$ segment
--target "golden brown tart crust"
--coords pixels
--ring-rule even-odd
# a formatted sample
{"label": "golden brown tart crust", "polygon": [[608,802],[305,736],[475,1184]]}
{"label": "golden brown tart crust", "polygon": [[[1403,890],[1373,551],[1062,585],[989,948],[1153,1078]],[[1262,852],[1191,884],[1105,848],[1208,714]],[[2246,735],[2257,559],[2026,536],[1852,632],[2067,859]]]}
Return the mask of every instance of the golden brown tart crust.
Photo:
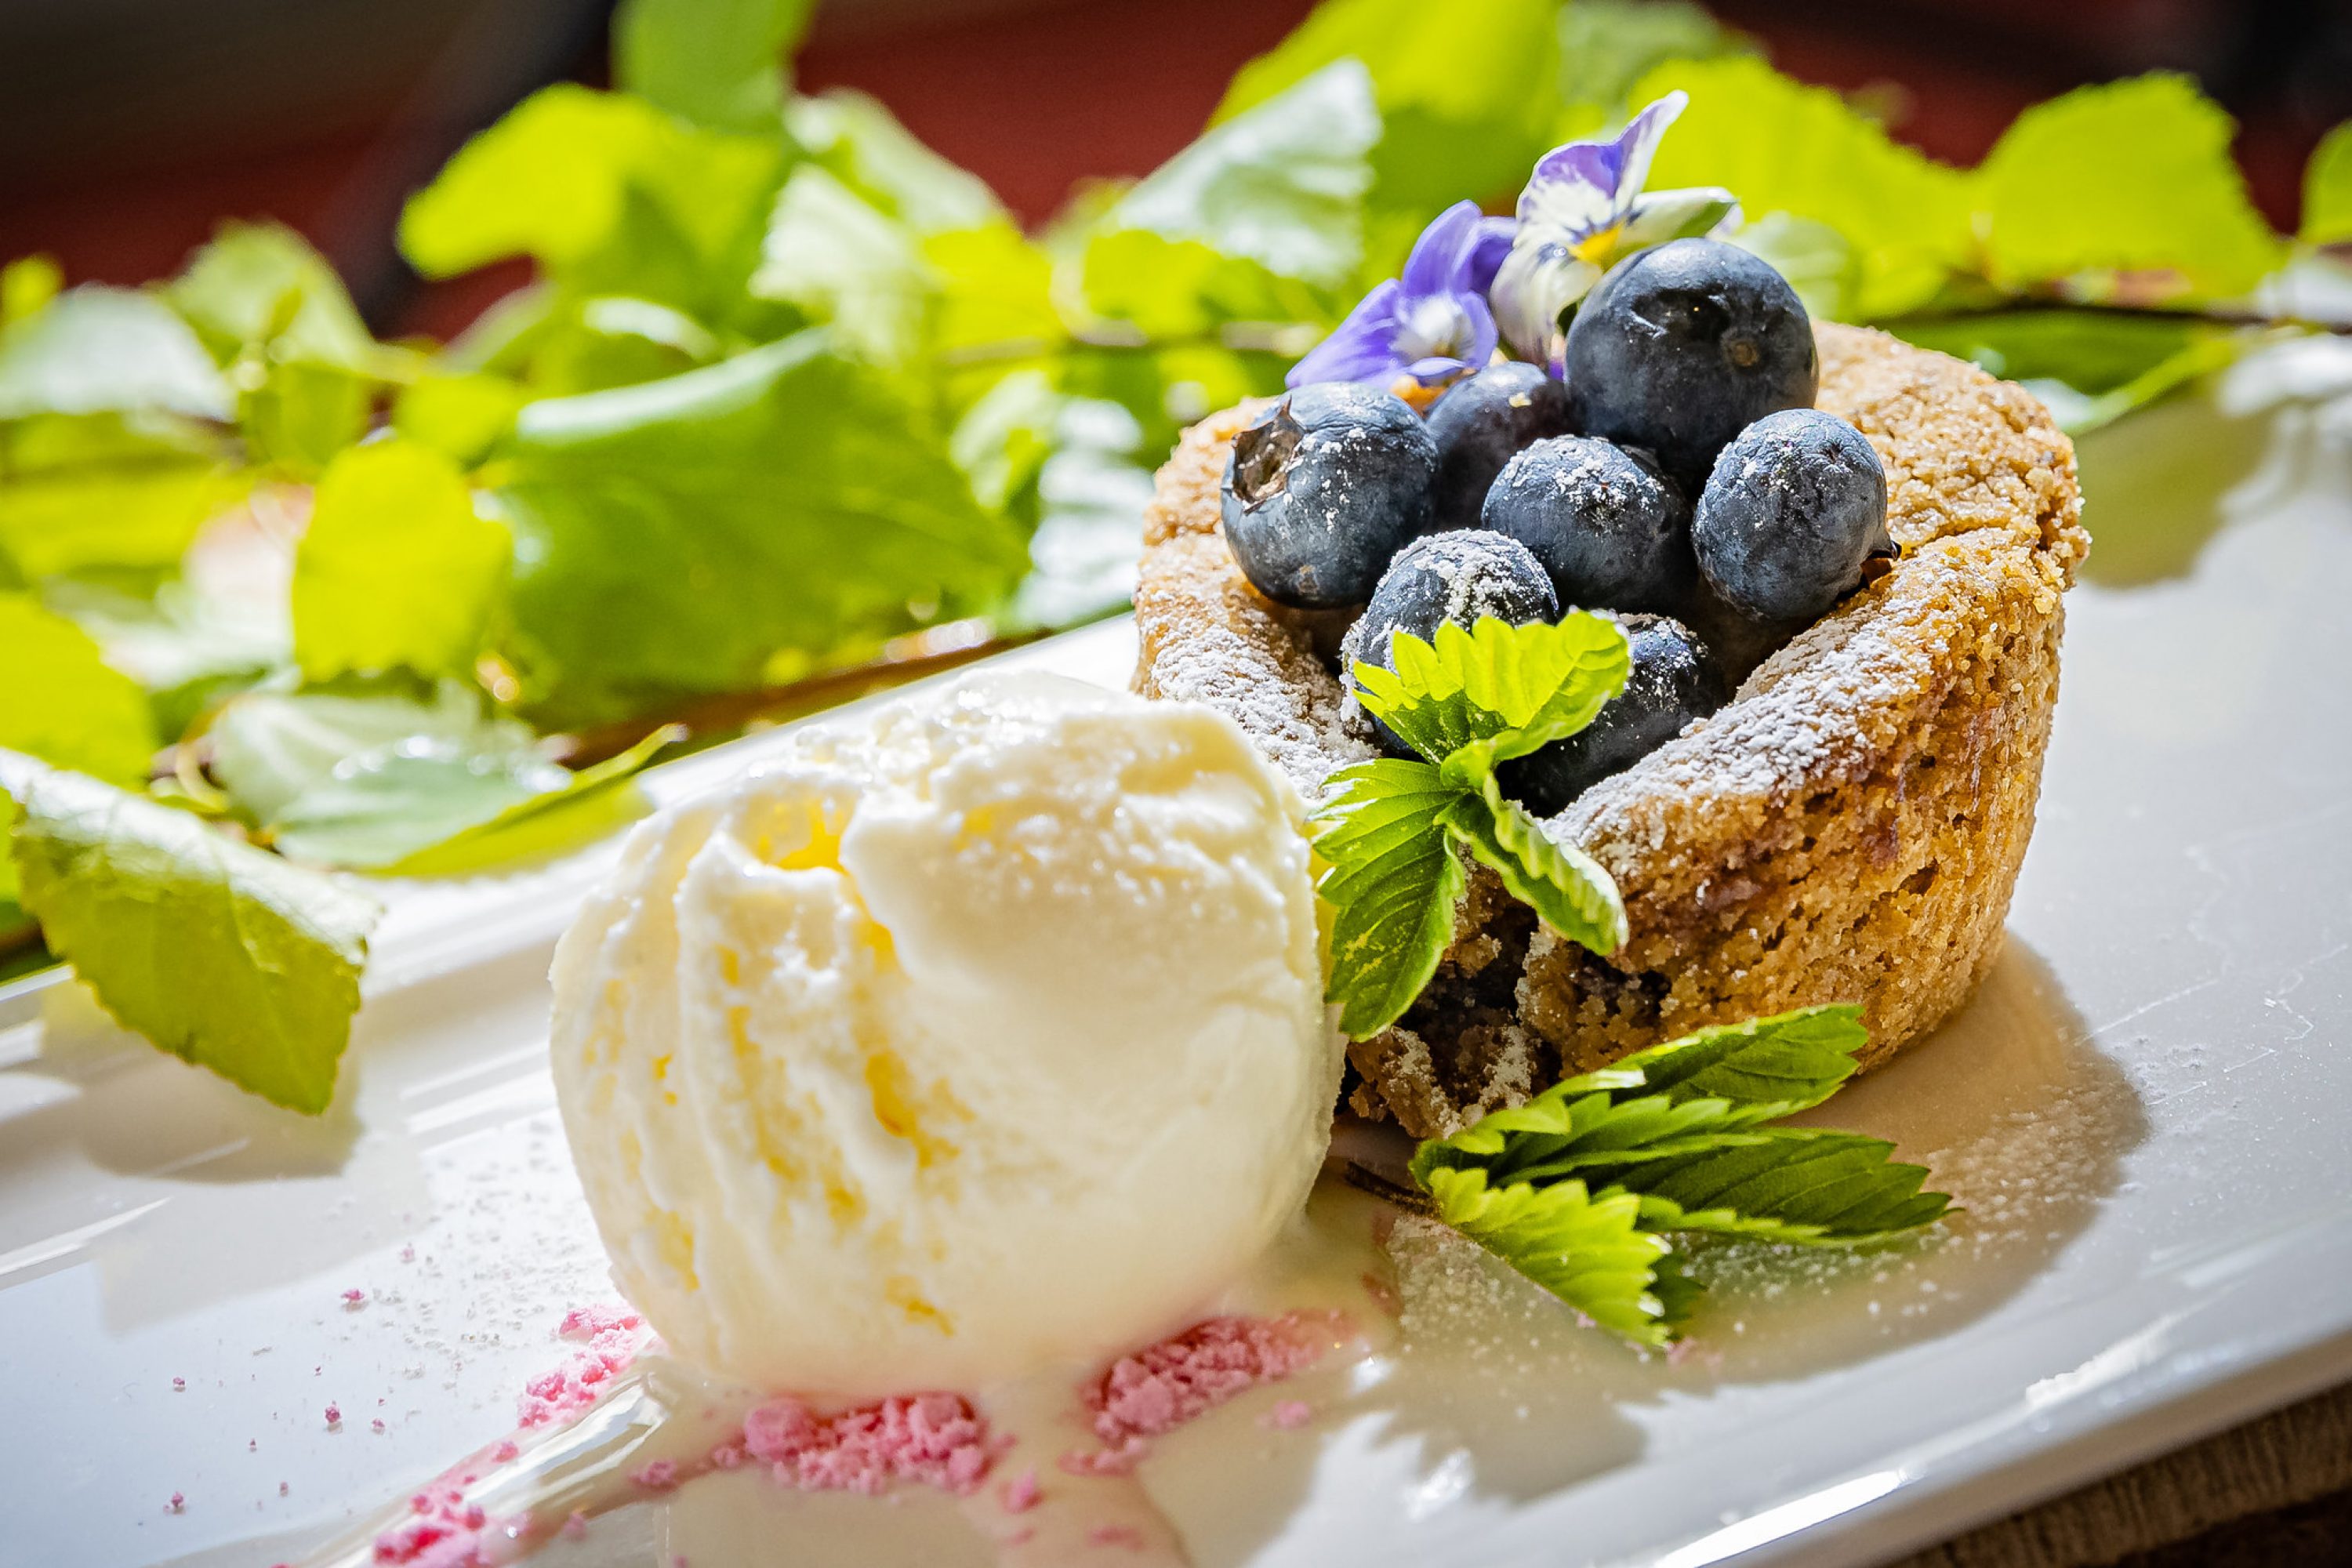
{"label": "golden brown tart crust", "polygon": [[[2031,831],[2057,684],[2063,593],[2086,551],[2072,447],[2035,398],[1969,365],[1865,330],[1822,325],[1820,406],[1853,421],[1885,461],[1899,563],[1753,670],[1729,706],[1579,800],[1550,825],[1607,866],[1623,894],[1632,937],[1606,959],[1556,938],[1477,867],[1438,978],[1398,1026],[1350,1047],[1359,1110],[1391,1114],[1415,1136],[1441,1135],[1571,1073],[1697,1027],[1815,1003],[1860,1001],[1874,1038],[1864,1065],[1875,1065],[1955,1010],[1997,955],[2006,909]],[[1188,432],[1157,479],[1136,603],[1141,650],[1135,687],[1146,695],[1202,700],[1228,711],[1313,800],[1331,770],[1372,752],[1340,723],[1341,689],[1329,662],[1339,626],[1265,602],[1239,574],[1219,531],[1219,487],[1228,446],[1251,407],[1215,414]]]}

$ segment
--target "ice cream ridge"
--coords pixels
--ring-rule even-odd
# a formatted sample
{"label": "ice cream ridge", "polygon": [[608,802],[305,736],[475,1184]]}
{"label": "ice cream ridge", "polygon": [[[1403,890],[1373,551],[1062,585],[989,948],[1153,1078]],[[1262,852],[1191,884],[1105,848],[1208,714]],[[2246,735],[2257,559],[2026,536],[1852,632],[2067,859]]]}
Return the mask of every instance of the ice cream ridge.
{"label": "ice cream ridge", "polygon": [[1297,1215],[1325,1153],[1342,1050],[1325,1003],[1302,804],[1231,720],[1201,705],[1148,701],[1049,675],[990,676],[808,728],[779,760],[643,823],[555,954],[553,1068],[565,1128],[619,1287],[680,1357],[763,1389],[847,1398],[986,1385],[1050,1365],[1104,1361],[1191,1322]]}

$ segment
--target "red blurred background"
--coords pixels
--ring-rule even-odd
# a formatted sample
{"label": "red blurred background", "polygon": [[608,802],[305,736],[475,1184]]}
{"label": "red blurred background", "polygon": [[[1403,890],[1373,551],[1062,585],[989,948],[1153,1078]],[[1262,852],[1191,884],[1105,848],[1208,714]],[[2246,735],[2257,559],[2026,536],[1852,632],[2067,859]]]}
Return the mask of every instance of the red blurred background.
{"label": "red blurred background", "polygon": [[[305,232],[337,263],[380,332],[447,335],[522,277],[509,269],[426,288],[400,265],[390,240],[399,205],[462,141],[533,88],[554,79],[602,80],[610,0],[0,0],[0,257],[44,250],[61,260],[69,279],[131,283],[170,273],[223,217],[277,217]],[[1716,14],[1761,40],[1782,68],[1827,86],[1874,91],[1903,138],[1947,161],[1973,163],[2022,106],[2078,84],[2160,67],[2189,70],[2242,121],[2240,153],[2256,199],[2276,225],[2294,225],[2302,161],[2326,127],[2352,114],[2352,6],[2318,0],[2256,5],[2201,0],[1718,0]],[[856,87],[877,95],[931,146],[985,177],[1025,220],[1048,216],[1077,177],[1142,174],[1196,134],[1236,66],[1275,44],[1310,7],[1311,0],[830,0],[799,65],[804,88]]]}

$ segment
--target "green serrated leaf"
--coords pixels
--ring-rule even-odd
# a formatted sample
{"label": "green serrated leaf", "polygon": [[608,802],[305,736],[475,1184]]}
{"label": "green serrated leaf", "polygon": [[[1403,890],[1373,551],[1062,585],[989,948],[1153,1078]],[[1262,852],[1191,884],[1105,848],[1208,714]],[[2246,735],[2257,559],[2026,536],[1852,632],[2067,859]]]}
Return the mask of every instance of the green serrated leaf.
{"label": "green serrated leaf", "polygon": [[1633,103],[1646,102],[1677,88],[1691,95],[1688,106],[1661,143],[1647,183],[1652,190],[1717,184],[1737,194],[1750,221],[1782,213],[1825,226],[1853,247],[1852,319],[1865,320],[1918,308],[1943,289],[1951,276],[1972,268],[1976,255],[1968,177],[1900,144],[1834,92],[1796,82],[1754,57],[1669,62],[1648,73],[1628,95]]}
{"label": "green serrated leaf", "polygon": [[1986,261],[1993,282],[2016,291],[2092,273],[2172,274],[2189,295],[2232,297],[2252,288],[2283,258],[2280,244],[2252,205],[2231,150],[2232,121],[2186,77],[2160,73],[2080,89],[2025,110],[2000,140],[1974,177]]}
{"label": "green serrated leaf", "polygon": [[20,757],[0,756],[0,779],[23,812],[12,838],[24,905],[38,918],[50,949],[69,962],[113,1016],[163,1047],[289,1109],[317,1115],[328,1107],[359,994],[368,936],[380,912],[373,900],[209,828],[201,819],[76,773],[41,768]]}
{"label": "green serrated leaf", "polygon": [[1642,1226],[1647,1230],[1710,1232],[1780,1243],[1811,1246],[1853,1246],[1882,1241],[1936,1222],[1950,1206],[1948,1194],[1920,1191],[1929,1173],[1922,1166],[1890,1162],[1891,1143],[1856,1134],[1812,1129],[1769,1128],[1719,1137],[1711,1148],[1618,1166],[1587,1167],[1581,1176],[1594,1187],[1639,1194]]}
{"label": "green serrated leaf", "polygon": [[834,89],[816,96],[793,98],[786,110],[790,131],[805,153],[873,205],[924,237],[1007,223],[1008,214],[985,182],[939,155],[908,132],[878,100],[851,89]]}
{"label": "green serrated leaf", "polygon": [[[1359,61],[1339,59],[1208,132],[1123,195],[1098,223],[1098,235],[1135,234],[1174,246],[1198,246],[1210,259],[1247,261],[1271,275],[1336,291],[1349,284],[1363,252],[1360,205],[1372,178],[1367,156],[1381,132],[1370,78]],[[1088,255],[1088,293],[1095,296],[1118,275],[1106,258]]]}
{"label": "green serrated leaf", "polygon": [[289,856],[318,863],[368,870],[392,867],[472,828],[488,826],[524,805],[574,787],[578,776],[543,756],[530,730],[509,718],[484,714],[481,697],[457,681],[446,681],[427,702],[399,689],[250,693],[227,704],[210,729],[211,770],[236,813]]}
{"label": "green serrated leaf", "polygon": [[[1592,1195],[1582,1182],[1570,1180],[1542,1187],[1522,1183],[1492,1188],[1481,1169],[1440,1169],[1430,1172],[1427,1183],[1438,1216],[1601,1327],[1645,1345],[1664,1345],[1671,1336],[1666,1302],[1654,1289],[1668,1246],[1661,1237],[1639,1229],[1640,1200],[1630,1193]],[[1687,1309],[1688,1284],[1676,1275],[1675,1306]]]}
{"label": "green serrated leaf", "polygon": [[37,253],[15,258],[0,268],[0,329],[26,319],[47,308],[64,289],[63,269],[53,256]]}
{"label": "green serrated leaf", "polygon": [[144,780],[158,743],[145,694],[135,681],[104,663],[97,644],[73,622],[45,608],[28,593],[0,593],[0,747],[25,753],[50,765],[86,773],[110,783],[134,786]]}
{"label": "green serrated leaf", "polygon": [[686,738],[684,726],[663,726],[617,755],[571,774],[562,784],[505,807],[489,819],[461,828],[446,838],[383,866],[367,868],[382,874],[417,877],[456,876],[491,867],[509,868],[523,860],[571,850],[616,829],[648,809],[640,791],[624,788],[663,751]]}
{"label": "green serrated leaf", "polygon": [[1561,1169],[1573,1168],[1583,1152],[1645,1148],[1653,1155],[1690,1153],[1708,1145],[1684,1142],[1742,1131],[1822,1103],[1832,1096],[1855,1071],[1855,1054],[1868,1043],[1855,1005],[1829,1005],[1709,1028],[1633,1054],[1606,1068],[1569,1078],[1517,1107],[1499,1110],[1451,1138],[1425,1142],[1415,1154],[1415,1173],[1441,1164],[1486,1163],[1514,1175],[1562,1161]]}
{"label": "green serrated leaf", "polygon": [[513,656],[537,717],[563,726],[626,717],[685,694],[758,687],[775,655],[795,655],[803,668],[867,654],[877,643],[921,625],[923,611],[946,618],[995,607],[1026,565],[1024,540],[1006,520],[982,509],[906,385],[832,353],[822,331],[785,339],[701,370],[630,388],[529,404],[520,416],[496,502],[518,540],[512,581]]}
{"label": "green serrated leaf", "polygon": [[85,284],[57,298],[43,309],[11,323],[0,334],[0,422],[43,415],[132,414],[155,411],[209,420],[226,420],[235,409],[235,397],[196,335],[165,303],[149,293]]}
{"label": "green serrated leaf", "polygon": [[794,170],[783,188],[764,240],[761,261],[748,286],[757,297],[790,302],[834,323],[837,340],[878,361],[904,362],[921,345],[935,281],[915,231],[871,205],[821,164],[804,163]]}
{"label": "green serrated leaf", "polygon": [[516,415],[527,396],[523,388],[507,377],[488,374],[436,371],[425,373],[401,390],[392,413],[392,428],[402,438],[434,449],[467,467],[478,463],[511,427]]}
{"label": "green serrated leaf", "polygon": [[2299,237],[2305,245],[2338,245],[2352,241],[2352,121],[2336,126],[2320,141],[2305,167]]}
{"label": "green serrated leaf", "polygon": [[[1860,1135],[1767,1125],[1830,1098],[1853,1072],[1855,1053],[1867,1042],[1855,1006],[1813,1007],[1698,1032],[1554,1086],[1519,1107],[1498,1110],[1451,1138],[1423,1142],[1411,1161],[1411,1174],[1449,1212],[1477,1214],[1467,1197],[1490,1191],[1530,1194],[1529,1204],[1555,1191],[1570,1191],[1570,1204],[1633,1199],[1641,1232],[1704,1232],[1811,1246],[1842,1246],[1877,1241],[1931,1223],[1948,1209],[1947,1195],[1921,1192],[1925,1170],[1889,1163],[1890,1144]],[[1696,1289],[1679,1277],[1660,1274],[1658,1337],[1678,1323]]]}
{"label": "green serrated leaf", "polygon": [[740,298],[785,166],[781,139],[696,129],[639,98],[560,83],[536,93],[466,144],[429,185],[408,200],[399,226],[402,252],[426,277],[448,277],[515,255],[531,256],[565,288],[577,293],[639,296],[699,313],[723,314]]}
{"label": "green serrated leaf", "polygon": [[1327,0],[1275,49],[1244,66],[1235,76],[1212,123],[1227,122],[1344,58],[1360,62],[1370,73],[1382,132],[1370,155],[1375,180],[1370,200],[1380,209],[1415,214],[1414,224],[1459,199],[1489,200],[1512,195],[1545,146],[1555,107],[1560,46],[1556,0],[1454,0],[1441,8],[1414,0]]}
{"label": "green serrated leaf", "polygon": [[614,84],[687,121],[728,132],[772,132],[779,127],[783,98],[783,63],[806,28],[814,0],[625,0],[612,22]]}
{"label": "green serrated leaf", "polygon": [[1670,60],[1699,60],[1755,52],[1753,43],[1719,24],[1704,7],[1683,0],[1578,0],[1559,7],[1559,100],[1564,118],[1554,132],[1557,141],[1591,135],[1605,124],[1622,121],[1643,103],[1633,94],[1642,77]]}
{"label": "green serrated leaf", "polygon": [[163,290],[164,298],[193,325],[224,363],[247,349],[266,350],[274,361],[300,363],[365,374],[382,368],[385,354],[368,331],[332,267],[299,235],[281,225],[229,222],[192,259],[186,270]]}
{"label": "green serrated leaf", "polygon": [[1317,884],[1318,895],[1335,910],[1328,996],[1342,1007],[1341,1028],[1354,1038],[1368,1038],[1399,1019],[1426,986],[1452,935],[1454,910],[1465,886],[1464,873],[1438,818],[1459,793],[1442,786],[1430,764],[1384,759],[1352,766],[1333,774],[1333,795],[1308,820],[1317,853],[1327,865]]}
{"label": "green serrated leaf", "polygon": [[1483,795],[1461,795],[1443,817],[1447,830],[1500,878],[1507,892],[1530,907],[1555,932],[1599,954],[1613,953],[1628,938],[1627,921],[1619,891],[1608,872],[1575,845],[1554,840],[1518,803],[1503,797],[1491,773],[1483,782]]}
{"label": "green serrated leaf", "polygon": [[1555,624],[1512,625],[1484,616],[1468,631],[1450,621],[1438,626],[1433,644],[1402,632],[1391,634],[1392,671],[1360,660],[1354,669],[1362,703],[1423,755],[1449,769],[1449,782],[1476,791],[1496,765],[1580,731],[1622,689],[1630,666],[1627,640],[1614,622],[1580,611]]}
{"label": "green serrated leaf", "polygon": [[[1675,1099],[1715,1098],[1774,1119],[1821,1104],[1835,1094],[1856,1070],[1854,1058],[1869,1041],[1856,1005],[1836,1004],[1807,1007],[1731,1025],[1712,1026],[1625,1057],[1603,1071],[1610,1075],[1639,1073],[1641,1088]],[[1564,1093],[1578,1093],[1585,1080],[1578,1078],[1560,1086]]]}
{"label": "green serrated leaf", "polygon": [[318,487],[310,521],[296,550],[291,601],[295,653],[307,680],[322,682],[346,673],[370,674],[403,668],[426,677],[470,674],[507,568],[510,540],[503,528],[477,515],[467,484],[451,459],[421,444],[394,440],[352,448],[332,460]]}
{"label": "green serrated leaf", "polygon": [[236,593],[201,580],[168,579],[144,593],[93,577],[65,577],[48,582],[43,588],[43,604],[77,624],[97,642],[108,665],[142,686],[160,737],[180,737],[205,710],[290,665],[291,648],[283,599],[263,589]]}

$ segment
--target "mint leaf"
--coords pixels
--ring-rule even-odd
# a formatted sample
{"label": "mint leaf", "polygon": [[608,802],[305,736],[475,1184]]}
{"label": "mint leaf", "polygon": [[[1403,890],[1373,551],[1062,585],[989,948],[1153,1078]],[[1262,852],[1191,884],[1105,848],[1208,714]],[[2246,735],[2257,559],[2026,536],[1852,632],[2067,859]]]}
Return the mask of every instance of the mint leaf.
{"label": "mint leaf", "polygon": [[105,664],[96,643],[72,622],[46,609],[27,593],[0,593],[0,747],[26,753],[42,762],[131,786],[144,783],[157,742],[144,693],[136,682]]}
{"label": "mint leaf", "polygon": [[334,458],[317,488],[310,521],[296,550],[291,601],[295,652],[306,679],[319,683],[346,672],[373,673],[404,667],[425,677],[469,674],[507,565],[510,540],[503,527],[477,516],[467,483],[451,459],[420,444],[394,440],[352,448]]}
{"label": "mint leaf", "polygon": [[1354,671],[1362,704],[1426,757],[1451,769],[1453,782],[1475,791],[1497,763],[1522,756],[1586,727],[1604,703],[1622,690],[1630,667],[1627,640],[1613,621],[1579,611],[1559,621],[1514,626],[1487,616],[1467,631],[1451,622],[1439,626],[1433,644],[1402,632],[1392,636],[1393,672],[1360,660]]}
{"label": "mint leaf", "polygon": [[719,130],[771,132],[779,126],[782,102],[782,63],[806,29],[813,0],[625,0],[614,15],[613,28],[614,77],[617,86],[683,119]]}
{"label": "mint leaf", "polygon": [[1317,893],[1335,910],[1327,997],[1342,1007],[1341,1028],[1353,1038],[1368,1038],[1399,1019],[1426,986],[1453,933],[1454,911],[1466,884],[1440,818],[1459,795],[1439,783],[1436,769],[1426,763],[1381,759],[1344,768],[1333,775],[1333,795],[1309,819],[1314,847],[1328,868],[1318,876]]}
{"label": "mint leaf", "polygon": [[1670,1250],[1663,1237],[1637,1228],[1642,1201],[1630,1193],[1593,1194],[1580,1181],[1570,1180],[1539,1187],[1524,1182],[1493,1188],[1483,1170],[1439,1168],[1425,1179],[1438,1218],[1484,1247],[1601,1327],[1642,1344],[1663,1345],[1671,1338],[1666,1302],[1655,1289],[1657,1268]]}
{"label": "mint leaf", "polygon": [[[1442,1218],[1469,1213],[1468,1233],[1538,1281],[1577,1279],[1579,1259],[1559,1253],[1559,1237],[1530,1237],[1483,1221],[1462,1194],[1521,1194],[1511,1213],[1534,1213],[1557,1190],[1570,1212],[1605,1201],[1634,1204],[1633,1227],[1643,1233],[1705,1232],[1800,1245],[1841,1246],[1876,1241],[1934,1222],[1949,1207],[1947,1195],[1922,1192],[1924,1168],[1890,1163],[1891,1144],[1854,1134],[1768,1125],[1831,1098],[1853,1073],[1855,1054],[1868,1042],[1856,1007],[1814,1007],[1696,1032],[1553,1086],[1522,1105],[1496,1112],[1451,1138],[1423,1142],[1411,1161],[1411,1175],[1436,1199]],[[1669,1335],[1697,1291],[1679,1272],[1654,1284],[1660,1309],[1627,1332],[1650,1344]],[[1614,1268],[1613,1255],[1604,1247],[1599,1261]]]}
{"label": "mint leaf", "polygon": [[[1609,1075],[1637,1074],[1639,1089],[1664,1093],[1677,1103],[1696,1098],[1718,1099],[1766,1120],[1784,1117],[1825,1102],[1855,1071],[1854,1057],[1869,1040],[1857,1006],[1841,1004],[1811,1006],[1730,1025],[1711,1026],[1625,1057],[1605,1070]],[[1583,1079],[1571,1079],[1562,1089],[1573,1094]]]}
{"label": "mint leaf", "polygon": [[1949,1195],[1920,1191],[1928,1174],[1925,1167],[1890,1162],[1893,1146],[1885,1141],[1822,1129],[1771,1128],[1713,1139],[1711,1146],[1675,1157],[1586,1171],[1587,1182],[1640,1195],[1642,1226],[1645,1230],[1705,1232],[1804,1246],[1850,1246],[1881,1241],[1935,1222],[1950,1207]]}
{"label": "mint leaf", "polygon": [[1355,669],[1364,705],[1424,754],[1425,763],[1386,760],[1345,768],[1330,775],[1335,793],[1309,819],[1318,852],[1329,866],[1317,890],[1337,913],[1328,998],[1341,1005],[1345,1032],[1362,1039],[1395,1022],[1426,986],[1452,935],[1454,911],[1466,883],[1454,844],[1465,846],[1559,934],[1600,952],[1613,951],[1625,938],[1625,919],[1616,889],[1605,870],[1573,846],[1554,844],[1520,806],[1503,798],[1492,777],[1495,764],[1581,729],[1623,685],[1628,666],[1627,642],[1615,623],[1579,613],[1556,625],[1513,626],[1485,616],[1470,630],[1441,624],[1433,645],[1401,632],[1392,637],[1395,673],[1360,661]]}
{"label": "mint leaf", "polygon": [[162,412],[210,420],[227,420],[235,407],[234,395],[194,332],[162,300],[142,292],[84,284],[0,331],[0,422],[38,415]]}
{"label": "mint leaf", "polygon": [[1026,563],[1018,531],[978,506],[965,479],[899,384],[828,352],[824,335],[809,332],[660,383],[528,405],[520,416],[498,504],[516,534],[513,658],[539,717],[563,725],[625,717],[685,693],[745,689],[770,676],[858,655],[924,621],[992,607]]}
{"label": "mint leaf", "polygon": [[1463,794],[1444,816],[1444,826],[1480,861],[1496,873],[1511,896],[1530,906],[1553,931],[1599,954],[1615,952],[1628,938],[1627,921],[1619,892],[1609,873],[1575,845],[1555,841],[1521,805],[1502,796],[1492,774],[1486,776],[1481,795]]}
{"label": "mint leaf", "polygon": [[1647,183],[1651,189],[1720,184],[1738,195],[1750,220],[1782,213],[1826,226],[1853,246],[1855,271],[1851,307],[1855,320],[1892,315],[1924,305],[1976,260],[1968,177],[1895,142],[1832,91],[1800,84],[1751,57],[1666,63],[1643,78],[1629,97],[1638,104],[1679,88],[1690,94],[1689,105],[1660,146]]}
{"label": "mint leaf", "polygon": [[113,1016],[163,1047],[289,1109],[317,1115],[328,1106],[359,995],[367,937],[380,911],[372,900],[207,827],[199,818],[85,777],[0,755],[0,779],[22,811],[12,838],[23,903],[39,921],[50,949],[71,963]]}
{"label": "mint leaf", "polygon": [[2307,245],[2323,246],[2352,242],[2352,121],[2347,121],[2328,132],[2313,153],[2305,169],[2299,238]]}
{"label": "mint leaf", "polygon": [[2154,74],[2125,81],[2084,88],[2023,111],[1998,142],[1975,176],[1986,258],[1993,282],[2015,290],[2071,279],[2082,273],[2148,272],[2173,274],[2189,293],[2207,298],[2234,296],[2249,289],[2282,259],[2280,244],[2251,203],[2231,153],[2232,121],[2184,76]]}
{"label": "mint leaf", "polygon": [[[1350,283],[1362,253],[1361,204],[1372,178],[1367,156],[1381,132],[1370,75],[1357,60],[1335,62],[1207,132],[1121,197],[1098,223],[1099,236],[1137,235],[1166,245],[1200,247],[1208,263],[1244,260],[1274,276],[1338,292]],[[1109,256],[1089,253],[1087,262],[1087,292],[1094,298],[1118,279]]]}

